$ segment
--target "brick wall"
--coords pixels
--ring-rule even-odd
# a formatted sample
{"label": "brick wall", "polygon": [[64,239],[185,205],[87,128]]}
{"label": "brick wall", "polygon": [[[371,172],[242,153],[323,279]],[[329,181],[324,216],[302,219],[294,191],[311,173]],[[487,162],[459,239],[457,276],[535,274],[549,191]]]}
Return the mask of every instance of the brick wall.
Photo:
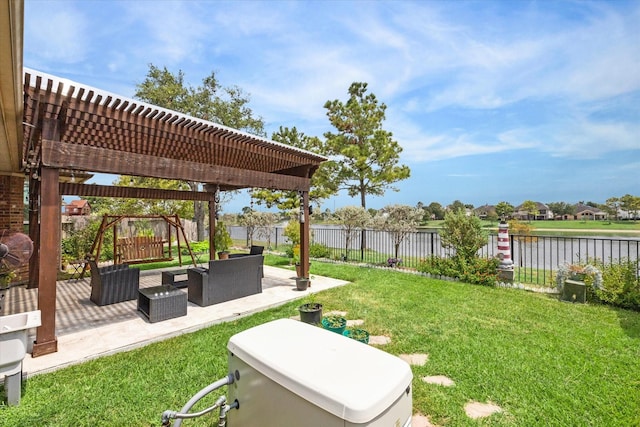
{"label": "brick wall", "polygon": [[[24,232],[23,226],[24,216],[24,177],[20,176],[16,176],[0,175],[0,232],[7,229],[22,232]],[[24,267],[17,271],[18,275],[14,282],[22,282],[28,279],[28,268]]]}

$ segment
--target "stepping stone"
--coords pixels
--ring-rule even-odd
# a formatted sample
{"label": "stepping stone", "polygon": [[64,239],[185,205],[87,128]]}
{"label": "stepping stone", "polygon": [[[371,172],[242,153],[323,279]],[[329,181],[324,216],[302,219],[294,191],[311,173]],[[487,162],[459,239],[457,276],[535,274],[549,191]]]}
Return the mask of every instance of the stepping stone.
{"label": "stepping stone", "polygon": [[453,381],[447,377],[442,375],[437,375],[439,376],[433,376],[423,377],[422,380],[427,383],[439,385],[443,386],[448,387],[455,385],[454,381]]}
{"label": "stepping stone", "polygon": [[370,336],[369,340],[369,344],[378,345],[384,345],[388,344],[392,341],[389,337],[385,336]]}
{"label": "stepping stone", "polygon": [[421,366],[425,364],[426,363],[428,359],[428,355],[426,354],[401,354],[399,357],[404,360],[411,365],[417,365]]}
{"label": "stepping stone", "polygon": [[498,406],[491,403],[469,402],[464,407],[467,416],[473,419],[487,417],[495,413],[502,412],[502,409]]}
{"label": "stepping stone", "polygon": [[364,320],[360,319],[357,319],[353,320],[347,320],[347,327],[359,326],[360,325],[364,324]]}
{"label": "stepping stone", "polygon": [[342,317],[346,316],[347,312],[343,311],[338,311],[334,310],[323,314],[323,316],[333,316],[331,315],[342,316]]}
{"label": "stepping stone", "polygon": [[417,414],[412,416],[411,426],[414,427],[434,427],[434,425],[430,423],[429,419],[425,416],[420,414]]}

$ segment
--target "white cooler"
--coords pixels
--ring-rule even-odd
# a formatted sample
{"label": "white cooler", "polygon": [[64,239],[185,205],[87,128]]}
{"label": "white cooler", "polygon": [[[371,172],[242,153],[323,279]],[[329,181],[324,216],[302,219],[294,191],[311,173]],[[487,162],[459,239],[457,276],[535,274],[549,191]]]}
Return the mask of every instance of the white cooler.
{"label": "white cooler", "polygon": [[229,427],[323,427],[344,426],[411,427],[412,405],[411,381],[413,376],[409,365],[398,357],[354,340],[309,324],[289,319],[280,319],[246,330],[231,337],[228,343],[229,359],[228,368],[235,376],[235,382],[228,388],[228,402],[239,401],[239,408],[231,410],[227,415]]}

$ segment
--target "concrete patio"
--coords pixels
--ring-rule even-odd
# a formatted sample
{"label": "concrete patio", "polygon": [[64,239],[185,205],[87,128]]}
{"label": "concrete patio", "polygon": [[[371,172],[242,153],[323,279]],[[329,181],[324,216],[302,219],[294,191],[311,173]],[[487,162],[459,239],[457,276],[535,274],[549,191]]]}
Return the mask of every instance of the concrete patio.
{"label": "concrete patio", "polygon": [[[56,334],[58,341],[58,352],[34,358],[28,354],[23,363],[23,372],[28,376],[44,373],[103,356],[135,348],[251,314],[286,303],[309,294],[344,285],[345,281],[312,275],[312,286],[306,291],[297,291],[295,283],[295,271],[265,265],[262,293],[206,307],[188,303],[187,315],[151,324],[137,309],[137,300],[99,307],[90,301],[90,278],[57,282]],[[37,290],[15,287],[9,293],[6,303],[5,314],[37,310]],[[141,271],[140,288],[156,286],[161,284],[161,270]],[[30,341],[35,340],[35,330],[31,330]]]}

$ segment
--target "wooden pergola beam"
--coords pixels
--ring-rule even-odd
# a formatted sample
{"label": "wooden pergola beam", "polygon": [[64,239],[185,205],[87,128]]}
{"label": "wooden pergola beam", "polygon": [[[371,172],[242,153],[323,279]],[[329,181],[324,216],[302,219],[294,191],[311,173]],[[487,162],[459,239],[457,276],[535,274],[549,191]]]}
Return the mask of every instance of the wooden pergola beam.
{"label": "wooden pergola beam", "polygon": [[83,170],[115,174],[164,178],[170,177],[174,179],[217,184],[224,186],[243,188],[251,187],[298,191],[307,191],[310,187],[310,178],[226,167],[177,159],[161,158],[151,155],[125,152],[89,146],[65,143],[58,141],[42,139],[42,164],[48,167]]}
{"label": "wooden pergola beam", "polygon": [[209,201],[213,199],[214,194],[209,192],[197,192],[191,191],[171,190],[148,188],[111,186],[107,186],[92,184],[66,183],[60,183],[60,194],[65,195],[97,197],[122,198],[163,200],[174,200]]}

